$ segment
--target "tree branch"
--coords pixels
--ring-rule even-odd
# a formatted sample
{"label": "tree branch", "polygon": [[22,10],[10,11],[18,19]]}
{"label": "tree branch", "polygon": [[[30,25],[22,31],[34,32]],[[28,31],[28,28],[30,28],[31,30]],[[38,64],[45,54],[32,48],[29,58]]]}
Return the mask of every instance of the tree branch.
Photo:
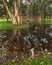
{"label": "tree branch", "polygon": [[7,0],[3,0],[3,2],[8,13],[11,18],[14,16],[11,12],[11,10],[10,10],[6,1]]}
{"label": "tree branch", "polygon": [[15,17],[19,16],[18,15],[18,9],[16,0],[14,0],[14,5],[15,13]]}

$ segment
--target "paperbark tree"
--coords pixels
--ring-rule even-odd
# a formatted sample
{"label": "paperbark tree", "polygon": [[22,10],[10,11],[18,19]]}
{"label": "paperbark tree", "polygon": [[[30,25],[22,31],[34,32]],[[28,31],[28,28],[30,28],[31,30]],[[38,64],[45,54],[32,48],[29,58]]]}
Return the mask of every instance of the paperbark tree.
{"label": "paperbark tree", "polygon": [[[6,1],[8,0],[3,0],[4,5],[9,15],[12,20],[12,24],[17,25],[18,25],[18,26],[22,24],[21,18],[20,11],[21,0],[11,0],[11,3],[10,0]],[[9,4],[12,3],[13,4],[12,8],[13,7],[12,9],[11,6],[9,8],[8,2]]]}

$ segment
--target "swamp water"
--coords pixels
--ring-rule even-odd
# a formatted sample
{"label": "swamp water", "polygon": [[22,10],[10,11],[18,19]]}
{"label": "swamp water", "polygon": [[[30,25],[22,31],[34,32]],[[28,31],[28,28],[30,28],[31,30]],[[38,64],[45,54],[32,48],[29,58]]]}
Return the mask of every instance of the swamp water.
{"label": "swamp water", "polygon": [[[40,52],[44,53],[41,51],[47,51],[45,52],[52,51],[52,36],[51,36],[48,34],[52,31],[52,28],[51,30],[49,26],[48,28],[48,26],[44,28],[45,27],[36,26],[34,27],[30,26],[29,28],[25,29],[4,29],[0,30],[0,64],[3,62],[7,61],[11,61],[15,58],[16,59],[17,57],[20,61],[21,60],[21,56],[22,54],[26,54],[27,57],[30,57],[32,55],[34,58],[35,56],[33,55],[37,55],[39,52],[42,53]],[[50,30],[50,32],[48,31]]]}

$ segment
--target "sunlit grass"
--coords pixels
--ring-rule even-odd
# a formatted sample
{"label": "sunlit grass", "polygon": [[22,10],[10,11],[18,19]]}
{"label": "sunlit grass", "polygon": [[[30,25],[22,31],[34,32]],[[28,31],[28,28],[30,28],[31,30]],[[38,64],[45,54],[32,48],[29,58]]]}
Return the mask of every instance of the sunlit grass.
{"label": "sunlit grass", "polygon": [[16,26],[11,24],[0,24],[0,29],[22,29],[27,28],[27,25]]}
{"label": "sunlit grass", "polygon": [[13,25],[11,21],[13,20],[9,19],[8,18],[8,22],[7,19],[0,19],[0,29],[22,29],[27,28],[27,25],[25,24],[20,26],[14,25]]}
{"label": "sunlit grass", "polygon": [[[23,25],[22,26],[18,26],[12,25],[12,21],[11,23],[12,20],[10,19],[9,18],[7,22],[7,19],[0,19],[0,29],[16,29],[21,28],[22,29],[27,28],[27,25],[24,23],[27,21],[23,20],[22,23],[23,21]],[[50,25],[51,24],[52,26],[52,19],[45,19],[44,22],[45,24],[49,24]],[[34,20],[35,19],[30,19],[30,22],[33,22]]]}
{"label": "sunlit grass", "polygon": [[[52,24],[52,19],[44,19],[44,22],[47,24]],[[0,23],[5,22],[10,22],[13,20],[9,19],[8,20],[8,21],[6,20],[8,19],[0,19]],[[30,22],[36,21],[33,19],[29,19]],[[22,22],[25,22],[27,20],[22,20]]]}
{"label": "sunlit grass", "polygon": [[52,19],[45,19],[44,22],[46,24],[51,24],[52,26]]}
{"label": "sunlit grass", "polygon": [[[7,22],[7,19],[0,19],[0,22]],[[10,19],[8,19],[8,21],[13,21]]]}

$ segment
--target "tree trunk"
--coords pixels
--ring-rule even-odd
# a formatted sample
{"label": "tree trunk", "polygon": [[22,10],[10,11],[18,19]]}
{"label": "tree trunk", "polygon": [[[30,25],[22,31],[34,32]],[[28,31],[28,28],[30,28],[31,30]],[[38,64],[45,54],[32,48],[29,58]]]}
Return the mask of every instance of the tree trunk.
{"label": "tree trunk", "polygon": [[9,15],[12,20],[12,24],[17,25],[18,25],[18,26],[22,24],[21,18],[22,20],[20,13],[19,7],[17,6],[17,2],[14,0],[14,6],[15,14],[12,13],[10,8],[8,6],[7,2],[4,0],[3,1],[3,2],[7,11]]}
{"label": "tree trunk", "polygon": [[22,24],[22,19],[20,13],[20,0],[19,0],[18,5],[17,7],[17,2],[15,0],[14,2],[15,14],[16,19],[17,17],[17,20],[18,24],[17,22],[18,26]]}
{"label": "tree trunk", "polygon": [[18,26],[21,25],[22,25],[22,20],[21,16],[18,16]]}

